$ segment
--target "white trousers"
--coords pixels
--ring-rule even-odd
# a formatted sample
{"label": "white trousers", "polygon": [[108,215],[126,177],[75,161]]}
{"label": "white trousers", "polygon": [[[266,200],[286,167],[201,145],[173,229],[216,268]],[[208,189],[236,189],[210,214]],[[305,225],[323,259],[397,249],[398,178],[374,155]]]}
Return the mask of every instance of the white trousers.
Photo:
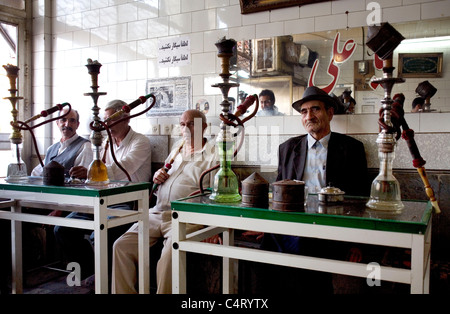
{"label": "white trousers", "polygon": [[[118,239],[114,242],[113,249],[112,278],[112,293],[125,294],[138,293],[136,288],[137,282],[138,256],[138,225],[136,222],[131,228]],[[151,248],[160,238],[164,238],[163,247],[160,258],[157,264],[156,272],[157,286],[157,294],[168,294],[172,293],[172,238],[171,211],[165,211],[161,213],[150,213],[149,218],[149,244]],[[188,234],[203,227],[192,225],[187,227]]]}

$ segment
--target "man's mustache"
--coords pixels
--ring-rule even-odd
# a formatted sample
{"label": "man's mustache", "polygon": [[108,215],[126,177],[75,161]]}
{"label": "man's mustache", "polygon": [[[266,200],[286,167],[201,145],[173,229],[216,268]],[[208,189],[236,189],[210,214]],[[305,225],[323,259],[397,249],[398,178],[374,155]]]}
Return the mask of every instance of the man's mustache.
{"label": "man's mustache", "polygon": [[65,130],[72,131],[73,131],[73,128],[69,127],[62,127],[62,131],[67,131]]}

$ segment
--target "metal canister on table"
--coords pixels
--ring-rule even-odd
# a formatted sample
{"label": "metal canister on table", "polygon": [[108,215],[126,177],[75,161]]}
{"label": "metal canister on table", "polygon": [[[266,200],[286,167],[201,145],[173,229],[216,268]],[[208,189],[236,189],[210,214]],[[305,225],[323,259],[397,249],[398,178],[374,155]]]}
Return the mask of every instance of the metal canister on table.
{"label": "metal canister on table", "polygon": [[272,204],[272,209],[276,210],[285,211],[304,211],[305,182],[296,180],[285,179],[285,180],[276,181],[272,185],[272,191],[273,195]]}
{"label": "metal canister on table", "polygon": [[268,181],[264,179],[261,175],[256,172],[248,177],[242,181],[242,205],[247,207],[268,208],[269,200],[268,194],[269,192],[269,185]]}
{"label": "metal canister on table", "polygon": [[56,161],[52,161],[45,166],[44,165],[43,172],[43,181],[44,185],[64,186],[64,167]]}
{"label": "metal canister on table", "polygon": [[345,192],[335,187],[328,186],[323,188],[322,188],[318,194],[319,203],[320,202],[326,204],[334,204],[341,203],[345,200],[344,199]]}

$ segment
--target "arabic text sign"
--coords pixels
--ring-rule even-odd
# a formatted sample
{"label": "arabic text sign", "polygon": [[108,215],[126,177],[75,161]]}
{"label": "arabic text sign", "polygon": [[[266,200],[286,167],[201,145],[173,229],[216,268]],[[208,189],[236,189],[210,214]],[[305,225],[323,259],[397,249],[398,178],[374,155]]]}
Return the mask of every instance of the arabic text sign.
{"label": "arabic text sign", "polygon": [[158,66],[163,67],[182,66],[190,64],[191,55],[190,54],[190,39],[187,37],[177,37],[179,38],[161,39],[158,40]]}
{"label": "arabic text sign", "polygon": [[[340,33],[338,32],[335,37],[333,45],[332,53],[332,57],[329,64],[327,72],[333,79],[331,83],[323,89],[327,94],[331,93],[334,89],[338,81],[340,74],[340,64],[341,64],[351,58],[356,49],[356,44],[352,38],[346,41],[341,49],[339,49],[339,45]],[[315,86],[314,82],[317,69],[319,61],[319,59],[316,59],[313,66],[308,82],[308,86]]]}

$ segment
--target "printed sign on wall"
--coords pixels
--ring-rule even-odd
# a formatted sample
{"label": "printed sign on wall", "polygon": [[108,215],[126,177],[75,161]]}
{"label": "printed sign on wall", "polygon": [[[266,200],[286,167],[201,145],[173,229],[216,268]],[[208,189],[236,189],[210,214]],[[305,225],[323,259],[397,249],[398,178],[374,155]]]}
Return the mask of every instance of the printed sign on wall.
{"label": "printed sign on wall", "polygon": [[177,37],[179,38],[161,39],[158,40],[158,65],[161,67],[165,67],[184,66],[190,64],[190,58],[191,60],[190,51],[190,39],[187,37]]}

